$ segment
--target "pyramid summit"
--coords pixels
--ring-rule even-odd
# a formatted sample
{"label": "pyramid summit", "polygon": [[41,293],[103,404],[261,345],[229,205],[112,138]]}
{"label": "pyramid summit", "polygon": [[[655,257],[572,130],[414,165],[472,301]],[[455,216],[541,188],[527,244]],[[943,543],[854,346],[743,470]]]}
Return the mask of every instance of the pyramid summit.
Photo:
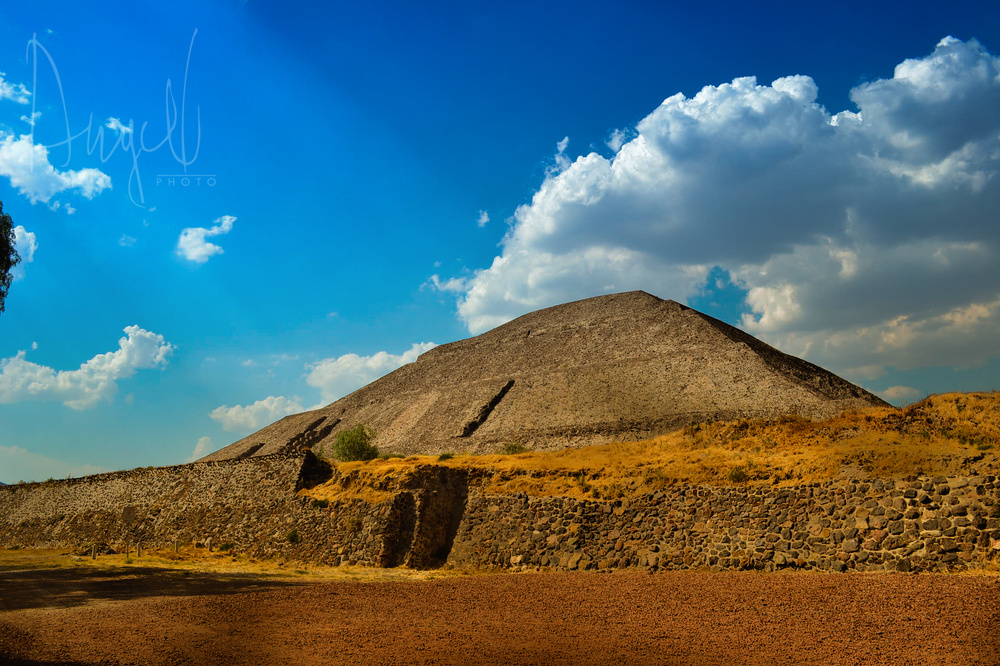
{"label": "pyramid summit", "polygon": [[829,417],[847,409],[887,405],[881,399],[820,367],[777,350],[741,330],[681,304],[638,291],[584,299],[532,312],[480,335],[433,348],[412,362],[321,409],[288,416],[202,460],[219,460],[257,456],[304,448],[328,454],[336,433],[363,423],[377,433],[375,444],[383,451],[409,455],[448,452],[490,453],[516,442],[538,451],[652,437],[698,421],[772,417],[793,413],[809,418]]}

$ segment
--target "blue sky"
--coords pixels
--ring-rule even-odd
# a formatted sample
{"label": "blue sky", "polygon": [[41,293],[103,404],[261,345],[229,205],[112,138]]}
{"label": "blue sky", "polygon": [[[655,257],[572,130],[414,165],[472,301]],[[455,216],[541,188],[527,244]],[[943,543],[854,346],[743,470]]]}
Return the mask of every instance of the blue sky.
{"label": "blue sky", "polygon": [[292,411],[326,404],[437,345],[474,334],[539,307],[613,291],[641,289],[697,307],[902,404],[932,392],[1000,388],[1000,11],[983,3],[839,3],[835,6],[657,3],[336,3],[323,8],[222,0],[211,3],[111,3],[98,13],[70,2],[7,3],[0,13],[0,197],[17,230],[23,260],[0,318],[0,482],[181,462],[221,447]]}

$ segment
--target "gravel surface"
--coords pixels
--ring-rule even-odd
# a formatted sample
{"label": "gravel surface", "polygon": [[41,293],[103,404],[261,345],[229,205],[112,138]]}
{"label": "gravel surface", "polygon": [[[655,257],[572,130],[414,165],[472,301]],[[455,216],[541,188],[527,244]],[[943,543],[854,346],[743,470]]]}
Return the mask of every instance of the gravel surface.
{"label": "gravel surface", "polygon": [[1000,575],[784,574],[678,572],[654,574],[543,573],[486,575],[400,582],[317,581],[146,569],[96,570],[83,568],[0,572],[0,663],[9,664],[613,664],[990,664],[1000,664]]}

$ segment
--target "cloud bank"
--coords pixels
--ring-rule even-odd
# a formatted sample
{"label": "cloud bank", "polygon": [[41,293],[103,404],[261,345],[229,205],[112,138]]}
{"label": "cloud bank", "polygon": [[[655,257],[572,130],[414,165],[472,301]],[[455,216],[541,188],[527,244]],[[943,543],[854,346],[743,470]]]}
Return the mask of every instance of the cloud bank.
{"label": "cloud bank", "polygon": [[212,227],[207,229],[202,227],[188,228],[183,229],[178,240],[176,251],[179,256],[196,263],[205,263],[214,255],[221,254],[225,251],[219,246],[207,241],[206,238],[223,235],[230,232],[236,219],[235,217],[226,215],[216,219]]}
{"label": "cloud bank", "polygon": [[972,365],[994,356],[1000,333],[1000,223],[1000,61],[975,40],[964,42],[948,36],[929,55],[899,63],[892,78],[865,83],[850,91],[856,109],[832,113],[817,103],[818,87],[809,76],[787,76],[763,86],[752,76],[702,88],[692,99],[676,93],[630,130],[614,132],[608,143],[615,153],[609,158],[594,152],[569,160],[566,138],[559,143],[555,164],[530,202],[520,207],[492,265],[468,278],[430,280],[446,291],[458,292],[458,315],[475,334],[536,308],[603,293],[639,289],[682,301],[699,293],[714,267],[721,267],[747,295],[743,327],[783,349],[840,371],[865,368],[868,377],[885,373],[885,366]]}
{"label": "cloud bank", "polygon": [[124,329],[126,336],[119,339],[119,350],[95,356],[81,365],[78,370],[60,371],[26,360],[27,351],[20,351],[14,356],[0,360],[0,403],[14,403],[29,400],[60,401],[67,406],[79,410],[92,407],[101,401],[111,401],[117,392],[117,381],[133,376],[138,370],[165,367],[174,349],[162,336],[133,325]]}
{"label": "cloud bank", "polygon": [[335,358],[327,358],[311,366],[306,381],[309,385],[320,389],[322,396],[321,406],[331,403],[378,378],[408,363],[415,361],[420,355],[436,346],[433,342],[414,343],[410,349],[399,355],[395,355],[384,351],[368,356],[361,356],[351,353]]}

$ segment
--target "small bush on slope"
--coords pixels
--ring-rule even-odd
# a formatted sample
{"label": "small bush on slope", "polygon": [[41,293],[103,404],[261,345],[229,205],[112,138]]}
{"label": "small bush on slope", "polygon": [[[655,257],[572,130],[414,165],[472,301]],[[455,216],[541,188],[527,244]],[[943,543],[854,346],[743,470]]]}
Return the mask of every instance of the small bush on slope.
{"label": "small bush on slope", "polygon": [[354,428],[337,433],[333,447],[333,454],[340,462],[363,461],[371,460],[379,457],[379,451],[371,442],[375,436],[374,430],[360,424]]}

